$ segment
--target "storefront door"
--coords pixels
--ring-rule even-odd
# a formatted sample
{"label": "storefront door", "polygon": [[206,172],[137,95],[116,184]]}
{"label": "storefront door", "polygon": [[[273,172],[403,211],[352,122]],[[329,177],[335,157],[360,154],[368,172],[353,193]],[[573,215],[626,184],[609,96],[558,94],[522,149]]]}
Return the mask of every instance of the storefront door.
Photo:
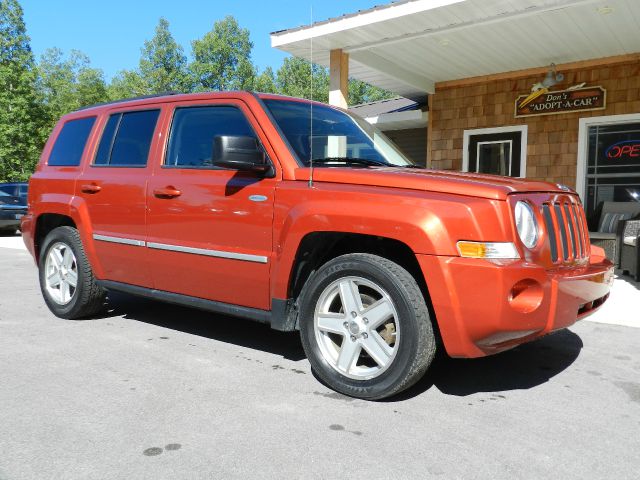
{"label": "storefront door", "polygon": [[586,176],[584,201],[587,215],[591,223],[596,222],[602,203],[606,201],[627,202],[640,202],[640,118],[638,122],[618,123],[610,123],[587,126]]}

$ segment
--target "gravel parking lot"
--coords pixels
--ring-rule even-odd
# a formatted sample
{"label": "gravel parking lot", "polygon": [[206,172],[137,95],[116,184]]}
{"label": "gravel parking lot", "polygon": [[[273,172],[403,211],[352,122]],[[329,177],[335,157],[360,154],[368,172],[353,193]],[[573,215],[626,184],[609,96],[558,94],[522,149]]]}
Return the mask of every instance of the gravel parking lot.
{"label": "gravel parking lot", "polygon": [[[314,378],[296,335],[279,333],[251,322],[120,295],[112,297],[112,310],[103,318],[81,321],[62,321],[49,313],[39,293],[36,267],[15,237],[0,240],[0,479],[180,479],[287,478],[322,479],[488,478],[637,479],[640,466],[640,328],[598,322],[617,322],[616,297],[591,321],[584,321],[569,329],[500,355],[478,360],[439,359],[431,373],[416,387],[392,401],[374,403],[356,400],[332,392]],[[626,284],[630,295],[639,294],[638,285]]]}

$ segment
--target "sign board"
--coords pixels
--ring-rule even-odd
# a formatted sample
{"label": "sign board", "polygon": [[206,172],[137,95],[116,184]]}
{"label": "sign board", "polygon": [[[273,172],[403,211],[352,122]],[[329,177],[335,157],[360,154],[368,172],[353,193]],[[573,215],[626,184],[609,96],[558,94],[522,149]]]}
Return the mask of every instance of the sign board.
{"label": "sign board", "polygon": [[580,111],[601,110],[606,108],[606,90],[599,86],[594,86],[556,91],[550,92],[542,89],[529,95],[522,95],[517,98],[515,102],[515,117],[520,117],[555,114],[560,114]]}
{"label": "sign board", "polygon": [[606,149],[605,154],[606,158],[614,160],[631,160],[640,157],[640,140],[623,140],[611,145]]}

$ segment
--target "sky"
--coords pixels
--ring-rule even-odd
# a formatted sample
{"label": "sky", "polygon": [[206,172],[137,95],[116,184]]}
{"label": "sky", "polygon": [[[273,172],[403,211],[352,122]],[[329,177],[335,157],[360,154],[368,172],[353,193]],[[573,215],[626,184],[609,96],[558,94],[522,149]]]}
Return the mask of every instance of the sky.
{"label": "sky", "polygon": [[32,49],[37,58],[48,48],[57,47],[67,53],[72,49],[80,50],[89,56],[93,67],[102,69],[108,81],[122,69],[136,69],[144,41],[152,37],[159,18],[163,15],[169,22],[173,36],[189,56],[191,41],[201,37],[212,28],[215,21],[231,14],[237,19],[241,27],[249,29],[254,46],[252,59],[261,70],[268,66],[278,69],[286,54],[271,47],[269,34],[274,31],[310,24],[312,8],[315,22],[389,2],[384,0],[322,0],[318,1],[264,0],[243,0],[235,1],[213,0],[111,0],[107,2],[91,0],[21,0]]}

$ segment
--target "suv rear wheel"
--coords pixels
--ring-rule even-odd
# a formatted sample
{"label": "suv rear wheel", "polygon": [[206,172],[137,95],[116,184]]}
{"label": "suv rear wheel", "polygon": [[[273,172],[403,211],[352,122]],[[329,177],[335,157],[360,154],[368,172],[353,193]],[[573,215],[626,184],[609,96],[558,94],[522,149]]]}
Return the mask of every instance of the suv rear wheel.
{"label": "suv rear wheel", "polygon": [[106,292],[96,284],[91,267],[88,261],[78,232],[75,228],[64,226],[53,230],[45,237],[39,260],[39,275],[41,291],[48,307],[56,316],[67,319],[75,319],[93,315],[104,309]]}
{"label": "suv rear wheel", "polygon": [[301,298],[300,327],[303,346],[314,371],[328,386],[346,395],[373,400],[391,396],[413,385],[427,370],[435,354],[436,342],[428,310],[421,291],[414,278],[401,266],[382,257],[369,254],[348,254],[336,258],[323,265],[308,281]]}

